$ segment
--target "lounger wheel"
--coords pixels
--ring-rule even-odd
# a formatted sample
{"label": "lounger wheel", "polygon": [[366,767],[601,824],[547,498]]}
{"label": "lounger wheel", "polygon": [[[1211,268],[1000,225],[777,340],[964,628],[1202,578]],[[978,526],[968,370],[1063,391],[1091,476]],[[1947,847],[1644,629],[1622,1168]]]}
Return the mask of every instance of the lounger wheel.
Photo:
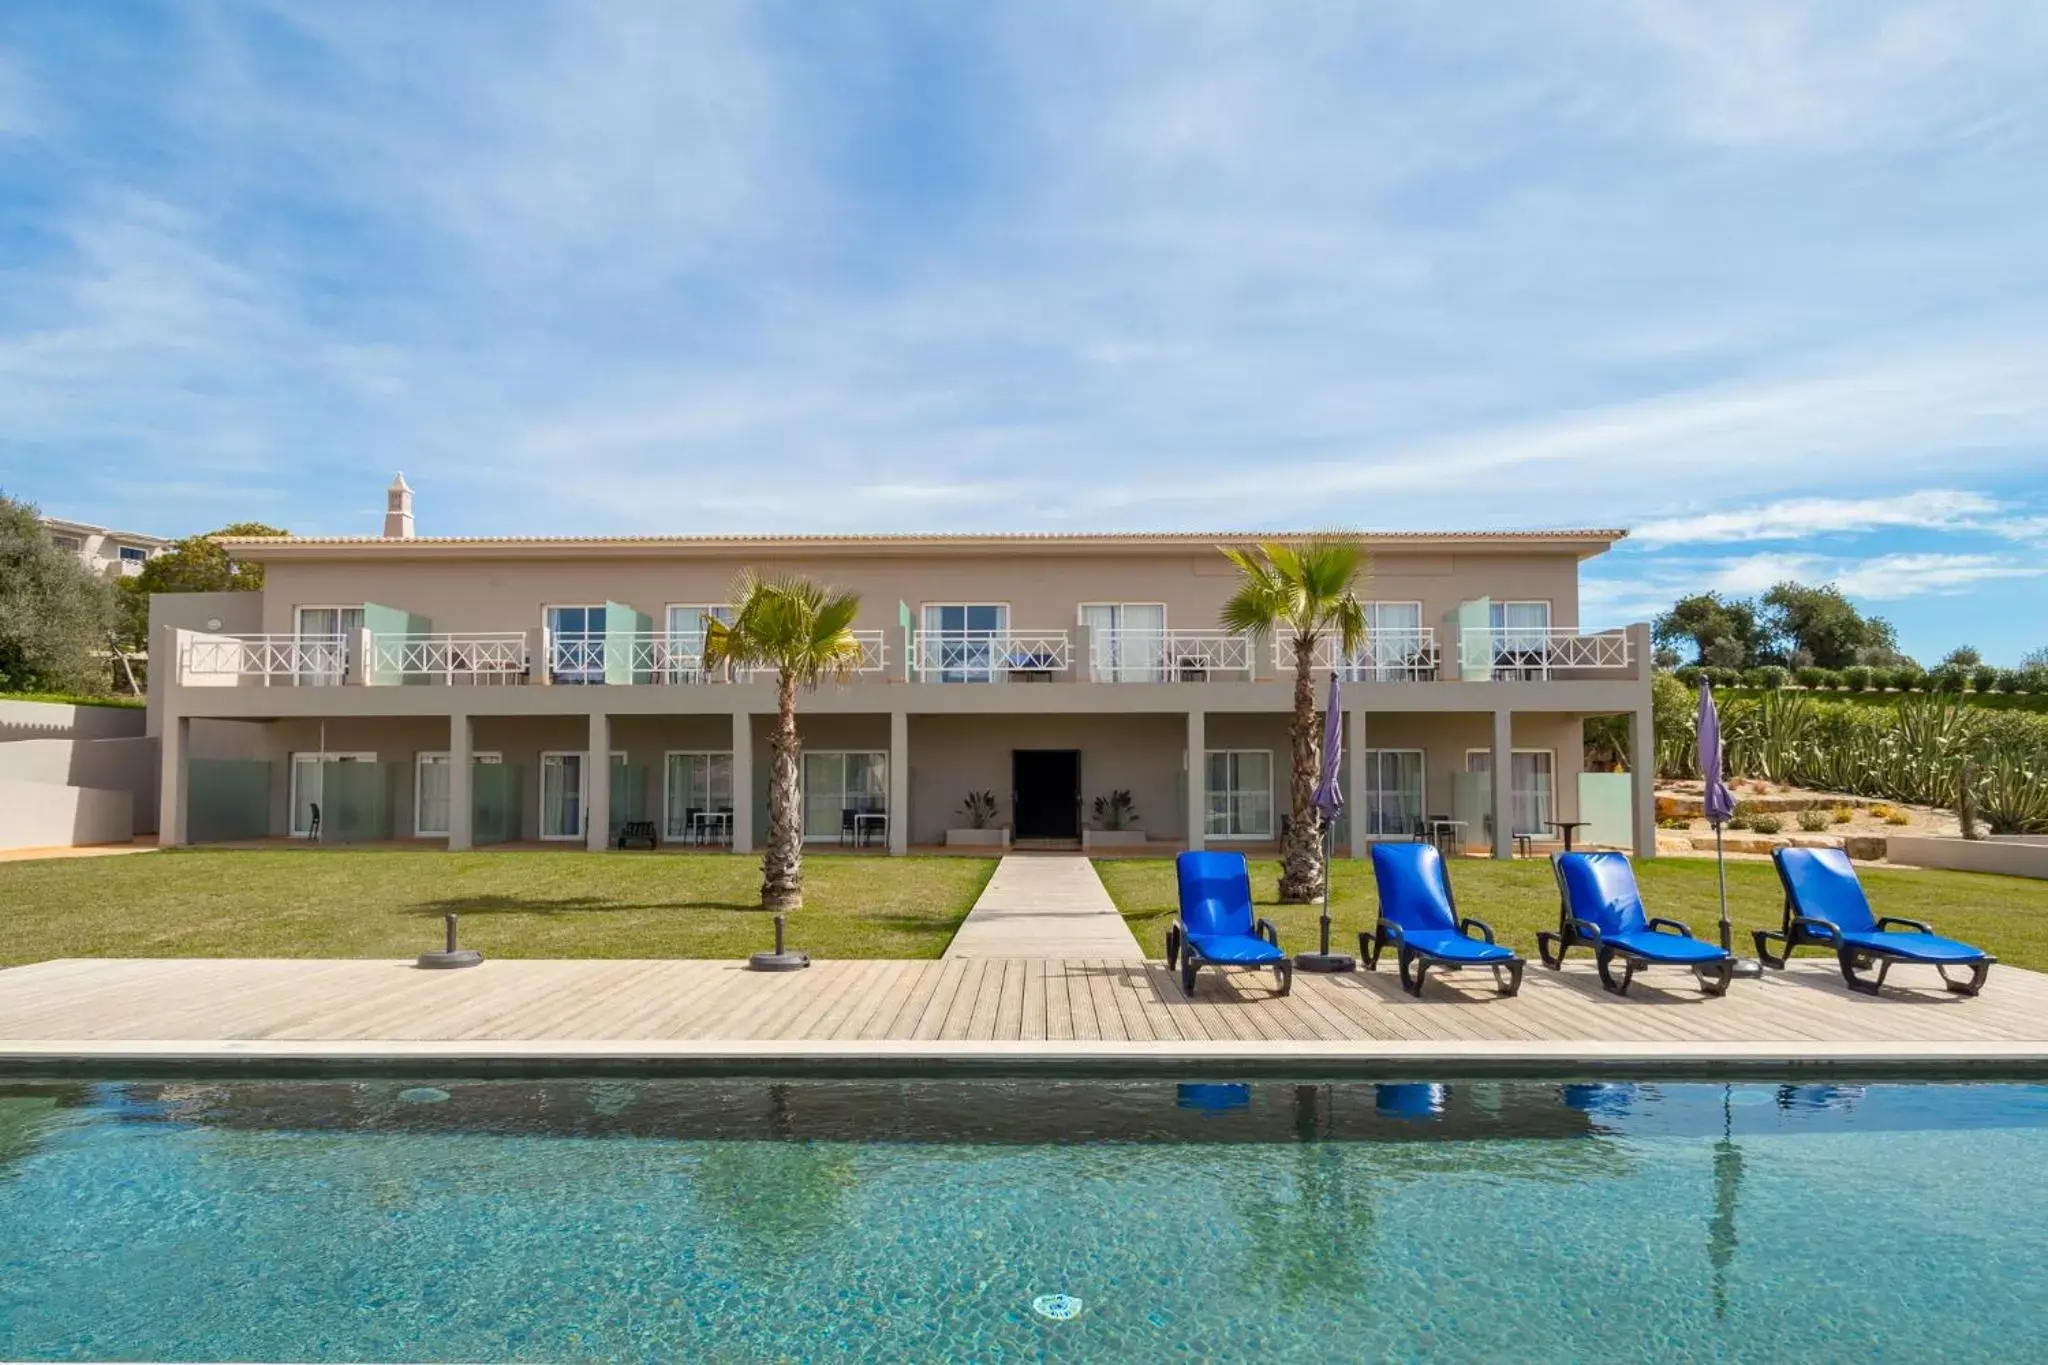
{"label": "lounger wheel", "polygon": [[1725,995],[1731,983],[1734,965],[1732,961],[1724,961],[1716,965],[1695,968],[1695,974],[1703,993],[1711,997],[1720,997]]}
{"label": "lounger wheel", "polygon": [[1937,969],[1948,992],[1972,998],[1979,994],[1987,979],[1993,960],[1985,957],[1972,965],[1972,975],[1967,982],[1959,982],[1951,978],[1946,964],[1937,964]]}
{"label": "lounger wheel", "polygon": [[1359,955],[1361,962],[1367,969],[1376,971],[1381,949],[1378,941],[1373,934],[1361,931],[1358,936],[1359,944]]}
{"label": "lounger wheel", "polygon": [[1275,964],[1275,968],[1279,983],[1277,993],[1281,998],[1291,995],[1294,971],[1294,963],[1283,960]]}
{"label": "lounger wheel", "polygon": [[1166,932],[1165,943],[1165,960],[1170,970],[1177,965],[1181,946],[1181,932],[1177,926],[1169,926]]}
{"label": "lounger wheel", "polygon": [[1413,997],[1420,998],[1427,971],[1431,964],[1403,945],[1398,949],[1397,967],[1402,988]]}
{"label": "lounger wheel", "polygon": [[1560,971],[1567,946],[1559,934],[1547,931],[1539,931],[1537,936],[1539,957],[1545,967]]}
{"label": "lounger wheel", "polygon": [[[1523,961],[1518,958],[1506,963],[1498,963],[1493,966],[1497,993],[1505,997],[1512,997],[1518,994],[1521,983],[1524,966]],[[1503,972],[1507,975],[1503,983]]]}
{"label": "lounger wheel", "polygon": [[1612,948],[1602,948],[1597,951],[1596,960],[1599,974],[1604,988],[1617,996],[1625,996],[1639,964],[1634,958],[1622,957],[1624,970],[1620,980],[1616,981],[1612,972],[1612,962],[1618,954]]}
{"label": "lounger wheel", "polygon": [[1181,956],[1180,971],[1181,986],[1184,996],[1188,998],[1193,997],[1198,969],[1198,963],[1191,949]]}

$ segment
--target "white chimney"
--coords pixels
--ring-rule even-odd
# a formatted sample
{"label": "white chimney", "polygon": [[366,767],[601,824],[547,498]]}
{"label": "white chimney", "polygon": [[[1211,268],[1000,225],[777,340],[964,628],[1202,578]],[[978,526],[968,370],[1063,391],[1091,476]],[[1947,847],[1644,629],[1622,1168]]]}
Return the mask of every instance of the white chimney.
{"label": "white chimney", "polygon": [[401,471],[389,487],[387,494],[387,510],[385,515],[383,533],[384,538],[413,538],[415,534],[412,504],[412,492]]}

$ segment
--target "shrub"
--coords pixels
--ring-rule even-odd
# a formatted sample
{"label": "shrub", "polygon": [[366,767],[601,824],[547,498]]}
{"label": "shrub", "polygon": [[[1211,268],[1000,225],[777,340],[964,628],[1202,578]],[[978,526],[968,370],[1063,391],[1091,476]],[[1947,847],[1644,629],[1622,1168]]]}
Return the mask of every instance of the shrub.
{"label": "shrub", "polygon": [[1742,682],[1745,687],[1767,691],[1774,691],[1783,687],[1786,679],[1786,669],[1775,665],[1768,665],[1745,670],[1742,674]]}
{"label": "shrub", "polygon": [[1690,829],[1691,822],[1686,819],[1674,817],[1660,818],[1657,822],[1658,827],[1662,829],[1684,831]]}
{"label": "shrub", "polygon": [[1853,820],[1855,812],[1853,808],[1848,806],[1835,806],[1830,813],[1832,822],[1836,824],[1846,824]]}
{"label": "shrub", "polygon": [[1810,833],[1819,832],[1827,828],[1830,822],[1829,813],[1818,809],[1808,809],[1798,812],[1797,822],[1801,830]]}
{"label": "shrub", "polygon": [[1730,667],[1711,667],[1705,670],[1708,679],[1716,689],[1726,690],[1742,686],[1742,670]]}
{"label": "shrub", "polygon": [[1876,818],[1887,819],[1894,814],[1894,808],[1889,803],[1879,802],[1872,805],[1869,809],[1871,815]]}
{"label": "shrub", "polygon": [[1731,816],[1724,826],[1728,831],[1748,831],[1751,827],[1752,817],[1738,813]]}
{"label": "shrub", "polygon": [[1979,665],[1970,671],[1970,684],[1973,690],[1980,693],[1990,693],[1996,688],[2003,675],[2003,670],[1987,665]]}
{"label": "shrub", "polygon": [[1911,818],[1908,813],[1898,810],[1893,810],[1884,817],[1885,824],[1892,826],[1903,826],[1911,823]]}
{"label": "shrub", "polygon": [[1697,691],[1704,670],[1698,665],[1685,665],[1674,670],[1672,676],[1679,682],[1689,689]]}
{"label": "shrub", "polygon": [[1891,685],[1896,689],[1902,691],[1922,690],[1927,686],[1928,678],[1927,672],[1916,665],[1905,665],[1893,669],[1891,673]]}
{"label": "shrub", "polygon": [[1749,822],[1749,829],[1760,834],[1771,835],[1779,833],[1784,828],[1779,817],[1773,814],[1759,814],[1752,817]]}
{"label": "shrub", "polygon": [[968,821],[970,828],[984,829],[993,825],[997,812],[997,799],[992,791],[969,791],[960,810]]}
{"label": "shrub", "polygon": [[2026,693],[2033,694],[2048,693],[2048,668],[2038,667],[2020,669],[2023,689]]}
{"label": "shrub", "polygon": [[1795,670],[1794,676],[1801,687],[1812,689],[1821,687],[1828,671],[1816,666],[1805,666]]}
{"label": "shrub", "polygon": [[1946,694],[1958,694],[1963,691],[1968,677],[1967,672],[1959,666],[1951,665],[1941,665],[1926,675],[1926,685],[1928,691]]}
{"label": "shrub", "polygon": [[1857,665],[1842,670],[1842,678],[1844,685],[1854,692],[1863,692],[1870,689],[1872,681],[1872,670],[1869,666]]}

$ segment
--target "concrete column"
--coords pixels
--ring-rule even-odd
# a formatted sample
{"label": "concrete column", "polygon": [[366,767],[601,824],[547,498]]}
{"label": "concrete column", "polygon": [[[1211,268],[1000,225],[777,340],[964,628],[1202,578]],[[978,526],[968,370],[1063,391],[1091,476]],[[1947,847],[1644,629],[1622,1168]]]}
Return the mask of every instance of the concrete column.
{"label": "concrete column", "polygon": [[187,801],[189,781],[189,758],[190,720],[186,716],[168,718],[160,737],[158,844],[163,847],[183,846],[187,843]]}
{"label": "concrete column", "polygon": [[1346,795],[1351,824],[1350,850],[1352,858],[1363,859],[1369,856],[1370,841],[1368,835],[1369,818],[1366,803],[1368,780],[1367,746],[1368,742],[1366,709],[1362,701],[1350,711],[1349,732],[1350,753]]}
{"label": "concrete column", "polygon": [[1492,713],[1492,746],[1491,750],[1493,807],[1493,856],[1497,859],[1511,859],[1513,855],[1512,824],[1512,710],[1498,709]]}
{"label": "concrete column", "polygon": [[586,792],[585,796],[586,848],[590,851],[604,851],[609,845],[610,801],[610,730],[608,713],[594,710],[589,716],[588,753],[586,760]]}
{"label": "concrete column", "polygon": [[888,850],[893,857],[907,854],[911,819],[907,714],[898,710],[890,715],[890,742],[888,764]]}
{"label": "concrete column", "polygon": [[1068,680],[1076,682],[1088,682],[1095,679],[1095,653],[1097,643],[1093,629],[1086,624],[1078,624],[1068,629],[1070,645],[1071,668]]}
{"label": "concrete column", "polygon": [[1206,714],[1197,710],[1187,712],[1186,727],[1186,816],[1187,828],[1186,845],[1191,852],[1205,847],[1206,779]]}
{"label": "concrete column", "polygon": [[1654,720],[1652,708],[1645,703],[1630,714],[1629,734],[1633,846],[1635,857],[1642,859],[1653,858],[1656,854]]}
{"label": "concrete column", "polygon": [[548,630],[543,625],[528,628],[526,644],[528,667],[527,681],[529,685],[549,685],[551,681]]}
{"label": "concrete column", "polygon": [[754,851],[753,818],[755,805],[753,793],[754,772],[751,713],[737,712],[732,715],[732,794],[734,810],[731,831],[731,848],[736,854]]}
{"label": "concrete column", "polygon": [[374,680],[374,635],[368,628],[358,628],[345,643],[350,655],[346,663],[349,681],[357,685],[370,685]]}
{"label": "concrete column", "polygon": [[473,847],[473,719],[465,714],[456,714],[450,720],[449,767],[449,796],[450,804],[447,847],[449,851],[467,851]]}

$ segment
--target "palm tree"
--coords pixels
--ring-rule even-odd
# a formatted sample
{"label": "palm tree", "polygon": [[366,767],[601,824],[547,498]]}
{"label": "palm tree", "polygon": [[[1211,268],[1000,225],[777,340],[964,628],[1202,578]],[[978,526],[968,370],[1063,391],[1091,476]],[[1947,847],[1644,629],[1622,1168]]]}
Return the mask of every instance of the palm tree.
{"label": "palm tree", "polygon": [[763,858],[762,907],[776,912],[779,947],[784,913],[802,906],[802,835],[799,775],[801,747],[796,724],[796,694],[825,680],[841,681],[860,665],[862,649],[851,628],[859,606],[859,596],[796,577],[765,579],[748,570],[734,584],[731,622],[708,620],[703,650],[706,669],[722,664],[777,672],[777,720],[771,739],[770,830]]}
{"label": "palm tree", "polygon": [[1260,644],[1277,634],[1289,647],[1295,673],[1291,724],[1291,821],[1283,844],[1278,896],[1281,903],[1310,903],[1322,894],[1321,819],[1312,801],[1320,767],[1320,737],[1312,679],[1317,644],[1326,637],[1336,637],[1346,658],[1362,645],[1366,631],[1364,609],[1355,592],[1367,573],[1366,551],[1355,539],[1319,538],[1298,545],[1270,543],[1251,549],[1222,548],[1222,553],[1239,569],[1243,581],[1221,610],[1221,625]]}

